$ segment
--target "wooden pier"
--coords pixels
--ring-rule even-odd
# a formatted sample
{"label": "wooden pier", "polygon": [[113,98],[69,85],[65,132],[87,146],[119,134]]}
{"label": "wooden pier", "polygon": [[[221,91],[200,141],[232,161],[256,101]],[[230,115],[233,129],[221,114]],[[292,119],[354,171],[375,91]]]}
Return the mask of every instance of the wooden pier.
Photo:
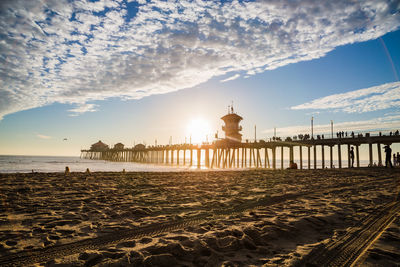
{"label": "wooden pier", "polygon": [[[378,136],[371,136],[367,134],[364,136],[360,136],[340,138],[277,141],[279,140],[252,142],[235,142],[228,140],[219,140],[213,143],[197,145],[191,144],[182,144],[159,146],[149,146],[139,145],[132,148],[124,148],[120,146],[110,149],[107,147],[100,149],[81,150],[81,158],[123,162],[132,162],[184,166],[202,167],[211,169],[218,168],[254,168],[283,169],[289,166],[284,166],[285,153],[288,156],[289,160],[297,163],[299,169],[312,168],[317,169],[317,160],[321,159],[321,168],[334,168],[333,152],[335,148],[337,155],[338,168],[351,167],[350,148],[354,146],[354,167],[360,167],[360,146],[364,145],[368,146],[369,152],[369,166],[373,166],[375,162],[373,157],[375,148],[377,152],[377,166],[385,165],[382,159],[383,146],[395,143],[400,143],[400,135]],[[328,164],[326,164],[325,153],[325,149],[329,149],[329,155]],[[280,151],[280,166],[277,166],[277,151]],[[306,158],[302,153],[305,148],[307,152]],[[317,154],[317,147],[320,147],[320,155]],[[342,150],[347,151],[342,159]],[[306,166],[302,165],[306,161]]]}

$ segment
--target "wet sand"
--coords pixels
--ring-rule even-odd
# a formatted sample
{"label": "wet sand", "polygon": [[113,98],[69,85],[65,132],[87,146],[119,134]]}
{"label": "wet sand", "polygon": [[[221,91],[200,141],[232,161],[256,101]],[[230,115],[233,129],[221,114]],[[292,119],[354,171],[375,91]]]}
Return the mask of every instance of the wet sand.
{"label": "wet sand", "polygon": [[[326,170],[244,171],[140,173],[74,173],[0,174],[0,261],[18,252],[58,246],[86,239],[106,237],[131,229],[140,229],[146,226],[186,220],[198,216],[209,219],[174,230],[106,245],[99,245],[73,254],[44,261],[39,265],[52,266],[130,266],[278,266],[290,266],[298,264],[317,246],[338,238],[362,220],[395,199],[399,191],[400,172],[396,169],[377,169]],[[363,256],[360,261],[365,266],[400,266],[400,218],[395,219]],[[266,205],[264,200],[278,196],[279,202]],[[242,209],[249,203],[255,205]]]}

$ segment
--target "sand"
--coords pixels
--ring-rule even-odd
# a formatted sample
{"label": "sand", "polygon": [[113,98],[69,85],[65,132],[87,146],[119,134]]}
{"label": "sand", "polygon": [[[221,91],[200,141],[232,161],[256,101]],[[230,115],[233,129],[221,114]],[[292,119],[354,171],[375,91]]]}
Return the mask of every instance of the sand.
{"label": "sand", "polygon": [[[398,169],[375,169],[263,171],[259,170],[243,171],[139,173],[72,173],[0,174],[0,265],[9,262],[21,265],[29,263],[44,266],[250,266],[284,266],[303,265],[309,254],[318,247],[339,239],[355,229],[364,220],[395,200],[399,189],[400,173]],[[370,266],[400,266],[400,220],[397,212],[395,218],[370,245],[356,264]],[[159,230],[149,234],[137,235],[136,230],[145,229],[147,225]],[[26,261],[11,259],[18,254]],[[47,255],[34,258],[35,252]],[[172,222],[175,226],[165,227]]]}

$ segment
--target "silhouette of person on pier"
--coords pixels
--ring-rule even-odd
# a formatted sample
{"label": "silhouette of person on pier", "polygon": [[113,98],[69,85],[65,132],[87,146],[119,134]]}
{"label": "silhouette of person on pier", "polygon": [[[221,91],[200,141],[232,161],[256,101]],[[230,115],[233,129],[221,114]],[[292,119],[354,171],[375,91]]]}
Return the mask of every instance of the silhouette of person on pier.
{"label": "silhouette of person on pier", "polygon": [[385,160],[385,168],[389,167],[387,166],[389,165],[392,169],[393,167],[391,160],[391,156],[392,156],[391,154],[392,150],[389,145],[387,145],[384,147],[385,157],[386,155]]}
{"label": "silhouette of person on pier", "polygon": [[350,152],[351,166],[351,168],[354,168],[354,147],[351,147]]}

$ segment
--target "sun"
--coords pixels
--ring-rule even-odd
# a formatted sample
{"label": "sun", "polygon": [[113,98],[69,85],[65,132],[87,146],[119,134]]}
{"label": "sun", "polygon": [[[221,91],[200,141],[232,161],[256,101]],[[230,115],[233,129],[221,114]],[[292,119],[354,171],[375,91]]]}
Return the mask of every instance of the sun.
{"label": "sun", "polygon": [[211,136],[211,130],[208,122],[202,118],[198,118],[191,120],[187,125],[186,133],[188,137],[187,141],[189,142],[191,136],[191,140],[192,144],[199,144],[208,140],[210,140]]}

